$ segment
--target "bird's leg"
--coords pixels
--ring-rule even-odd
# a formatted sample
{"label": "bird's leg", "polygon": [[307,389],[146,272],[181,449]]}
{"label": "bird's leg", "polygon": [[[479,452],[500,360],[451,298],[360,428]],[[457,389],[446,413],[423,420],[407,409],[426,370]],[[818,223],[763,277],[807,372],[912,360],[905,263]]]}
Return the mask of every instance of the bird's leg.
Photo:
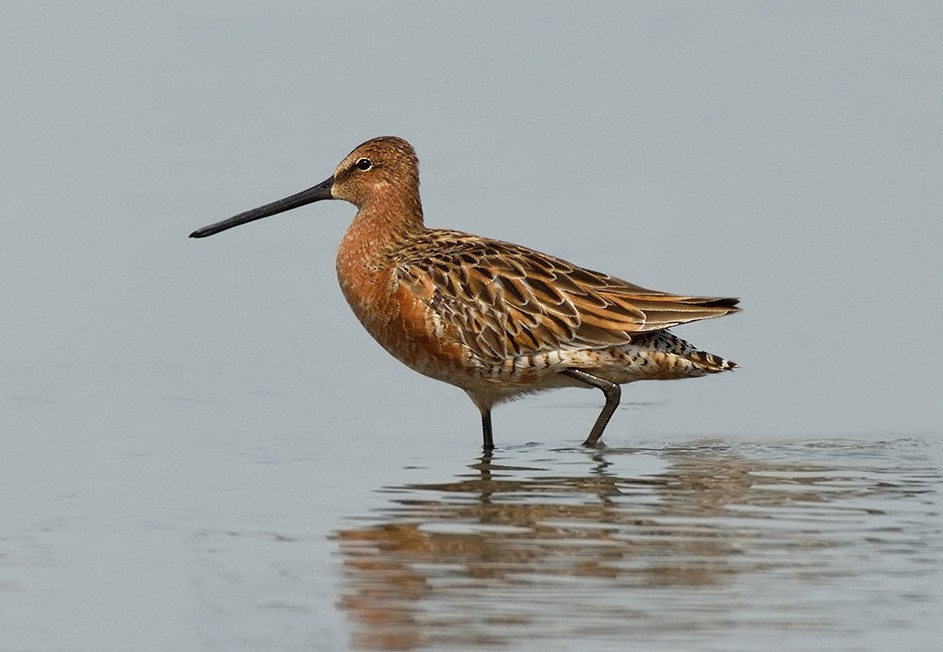
{"label": "bird's leg", "polygon": [[606,398],[605,404],[583,445],[588,447],[596,445],[613,414],[619,404],[621,396],[621,390],[620,386],[607,380],[576,369],[566,369],[563,373],[577,380],[601,390]]}
{"label": "bird's leg", "polygon": [[483,438],[483,449],[486,451],[490,451],[494,449],[491,416],[491,406],[480,408],[482,422]]}

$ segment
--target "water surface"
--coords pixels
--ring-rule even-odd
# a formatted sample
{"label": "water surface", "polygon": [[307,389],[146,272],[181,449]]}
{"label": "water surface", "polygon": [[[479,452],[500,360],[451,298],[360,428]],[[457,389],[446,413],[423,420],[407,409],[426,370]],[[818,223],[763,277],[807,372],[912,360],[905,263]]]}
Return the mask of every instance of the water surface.
{"label": "water surface", "polygon": [[774,444],[705,440],[593,452],[524,447],[488,454],[451,477],[418,481],[384,489],[387,503],[336,534],[344,576],[342,605],[353,623],[355,646],[384,649],[500,647],[535,649],[625,649],[628,642],[642,649],[823,649],[876,649],[895,640],[907,649],[936,649],[935,629],[941,614],[940,570],[943,557],[939,512],[939,450],[918,437],[883,441],[820,440]]}
{"label": "water surface", "polygon": [[[938,434],[860,438],[642,436],[643,424],[675,406],[626,403],[607,433],[609,447],[590,451],[577,446],[598,408],[590,392],[581,406],[542,408],[538,399],[502,411],[500,449],[483,458],[472,406],[446,392],[439,412],[420,412],[397,391],[332,394],[300,364],[294,366],[213,366],[3,368],[11,388],[0,395],[6,431],[0,465],[0,651],[153,650],[533,649],[862,650],[936,650],[943,617],[943,544],[940,494],[943,487],[943,445]],[[435,432],[438,413],[455,412],[455,422]],[[369,412],[350,410],[360,400]]]}

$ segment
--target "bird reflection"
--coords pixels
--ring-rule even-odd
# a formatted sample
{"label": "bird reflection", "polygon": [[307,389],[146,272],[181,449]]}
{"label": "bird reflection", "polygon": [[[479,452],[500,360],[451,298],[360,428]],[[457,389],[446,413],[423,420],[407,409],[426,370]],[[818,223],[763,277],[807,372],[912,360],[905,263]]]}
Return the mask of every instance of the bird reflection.
{"label": "bird reflection", "polygon": [[[340,603],[355,625],[354,648],[407,649],[430,646],[506,645],[518,636],[532,639],[581,628],[614,632],[642,624],[650,607],[641,596],[666,601],[663,611],[670,613],[677,596],[693,590],[717,589],[744,574],[785,570],[824,573],[823,561],[805,561],[782,551],[824,549],[839,544],[826,528],[829,514],[816,511],[842,500],[891,489],[837,482],[838,470],[827,465],[774,460],[762,455],[746,455],[722,442],[699,441],[661,449],[606,449],[548,452],[542,461],[532,461],[525,452],[487,451],[447,482],[397,486],[391,502],[370,524],[335,532],[344,571],[344,594]],[[791,521],[784,524],[779,517],[792,511]]]}

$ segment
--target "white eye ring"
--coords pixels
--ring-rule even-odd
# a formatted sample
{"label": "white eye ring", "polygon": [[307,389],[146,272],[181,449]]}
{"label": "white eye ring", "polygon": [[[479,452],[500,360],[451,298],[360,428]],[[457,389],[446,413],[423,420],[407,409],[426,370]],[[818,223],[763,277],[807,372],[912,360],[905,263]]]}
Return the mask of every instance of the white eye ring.
{"label": "white eye ring", "polygon": [[366,158],[361,158],[356,161],[355,165],[358,169],[362,171],[366,171],[372,168],[373,166],[372,162]]}

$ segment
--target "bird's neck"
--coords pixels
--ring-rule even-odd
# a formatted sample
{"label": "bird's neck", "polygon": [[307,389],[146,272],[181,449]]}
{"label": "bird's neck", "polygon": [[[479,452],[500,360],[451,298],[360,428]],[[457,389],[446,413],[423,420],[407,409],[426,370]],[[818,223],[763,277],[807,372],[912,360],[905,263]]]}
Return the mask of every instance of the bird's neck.
{"label": "bird's neck", "polygon": [[386,268],[396,260],[398,253],[425,230],[421,207],[417,196],[414,200],[388,199],[382,202],[364,204],[359,210],[341,241],[337,258],[338,273],[342,278],[374,273]]}
{"label": "bird's neck", "polygon": [[384,197],[377,201],[371,201],[360,207],[344,238],[352,244],[357,243],[365,244],[378,252],[386,252],[401,245],[425,230],[421,204],[417,193],[413,194],[400,194]]}

